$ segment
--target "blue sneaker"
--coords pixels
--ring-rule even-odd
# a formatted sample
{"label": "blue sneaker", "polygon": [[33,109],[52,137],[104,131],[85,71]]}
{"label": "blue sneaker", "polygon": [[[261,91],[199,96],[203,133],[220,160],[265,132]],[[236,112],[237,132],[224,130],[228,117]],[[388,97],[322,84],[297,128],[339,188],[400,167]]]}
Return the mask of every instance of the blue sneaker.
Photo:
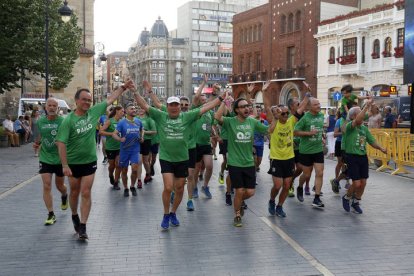
{"label": "blue sneaker", "polygon": [[346,198],[346,196],[345,194],[342,198],[342,201],[343,207],[346,212],[350,212],[350,200]]}
{"label": "blue sneaker", "polygon": [[170,215],[168,214],[164,214],[163,219],[161,225],[162,228],[166,230],[167,229],[169,228]]}
{"label": "blue sneaker", "polygon": [[268,206],[268,210],[271,215],[274,216],[275,214],[275,201],[269,200]]}
{"label": "blue sneaker", "polygon": [[202,192],[204,193],[206,197],[210,199],[212,198],[212,194],[210,193],[208,185],[207,187],[202,186],[204,187],[202,187]]}
{"label": "blue sneaker", "polygon": [[171,212],[169,216],[170,218],[170,222],[172,226],[178,226],[180,225],[179,221],[176,216],[176,214]]}
{"label": "blue sneaker", "polygon": [[171,193],[170,200],[171,206],[174,202],[174,198],[175,194],[173,190]]}
{"label": "blue sneaker", "polygon": [[194,206],[192,200],[188,200],[187,203],[187,210],[190,211],[194,211]]}
{"label": "blue sneaker", "polygon": [[198,187],[194,188],[193,193],[193,198],[198,198],[199,197],[198,192],[198,188],[196,188]]}
{"label": "blue sneaker", "polygon": [[286,213],[284,212],[283,207],[278,205],[277,207],[276,205],[276,215],[279,217],[286,217]]}
{"label": "blue sneaker", "polygon": [[359,201],[357,200],[353,200],[352,205],[351,203],[351,207],[355,210],[353,211],[358,214],[362,214],[363,212],[363,211],[360,207]]}

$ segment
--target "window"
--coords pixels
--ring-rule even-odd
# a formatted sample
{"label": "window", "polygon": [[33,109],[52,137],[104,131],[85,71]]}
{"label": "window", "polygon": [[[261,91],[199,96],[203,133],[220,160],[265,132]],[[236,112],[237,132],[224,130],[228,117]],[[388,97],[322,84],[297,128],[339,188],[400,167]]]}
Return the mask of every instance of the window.
{"label": "window", "polygon": [[261,71],[261,56],[258,52],[256,55],[256,71]]}
{"label": "window", "polygon": [[247,65],[247,70],[245,71],[250,72],[252,71],[252,56],[250,55],[248,56]]}
{"label": "window", "polygon": [[248,38],[247,29],[245,29],[244,32],[244,37],[243,35],[244,43],[244,44],[248,43]]}
{"label": "window", "polygon": [[176,50],[176,57],[181,58],[181,50]]}
{"label": "window", "polygon": [[165,96],[165,87],[159,87],[158,90],[159,94],[163,96]]}
{"label": "window", "polygon": [[380,52],[380,41],[377,39],[375,39],[373,45],[373,51],[371,55],[373,59],[375,59],[379,58]]}
{"label": "window", "polygon": [[154,69],[158,68],[157,67],[157,62],[152,62],[151,64],[151,68]]}
{"label": "window", "polygon": [[331,47],[329,51],[329,61],[328,59],[329,64],[335,64],[335,48],[333,47]]}
{"label": "window", "polygon": [[240,35],[239,40],[239,44],[242,45],[243,43],[243,32],[241,29],[239,32],[239,37]]}
{"label": "window", "polygon": [[240,56],[239,63],[239,72],[242,73],[243,73],[244,57],[242,56]]}
{"label": "window", "polygon": [[364,63],[365,63],[365,37],[362,37],[362,51],[361,55],[362,53],[361,59],[362,57],[361,62]]}
{"label": "window", "polygon": [[290,13],[288,17],[287,28],[287,32],[291,32],[293,31],[294,17],[292,13]]}
{"label": "window", "polygon": [[152,56],[155,56],[153,57],[157,56],[158,52],[157,49],[153,49],[152,52]]}
{"label": "window", "polygon": [[301,11],[297,11],[296,13],[295,22],[295,30],[299,30],[301,29],[302,21]]}
{"label": "window", "polygon": [[181,68],[181,62],[176,62],[176,68]]}
{"label": "window", "polygon": [[343,42],[343,56],[347,56],[354,55],[356,56],[357,52],[357,39],[355,36],[354,38],[344,39]]}
{"label": "window", "polygon": [[159,52],[160,57],[164,57],[165,55],[165,50],[164,49],[160,49]]}
{"label": "window", "polygon": [[157,81],[157,74],[151,74],[151,81]]}
{"label": "window", "polygon": [[281,35],[282,34],[286,33],[286,25],[287,21],[286,16],[282,14],[281,19],[280,26],[281,30],[280,28]]}
{"label": "window", "polygon": [[159,74],[159,81],[162,82],[165,80],[165,75],[163,74]]}
{"label": "window", "polygon": [[295,56],[296,52],[295,47],[288,47],[287,50],[287,68],[288,70],[293,68],[295,63]]}
{"label": "window", "polygon": [[161,61],[160,63],[159,61],[159,68],[165,68],[165,62]]}
{"label": "window", "polygon": [[257,27],[255,24],[253,32],[253,42],[259,41],[258,40]]}
{"label": "window", "polygon": [[181,92],[181,88],[176,88],[176,94],[177,96],[181,96],[182,95]]}
{"label": "window", "polygon": [[384,41],[384,51],[382,53],[384,57],[391,57],[392,43],[392,41],[390,37],[387,37]]}
{"label": "window", "polygon": [[258,31],[258,40],[261,41],[262,41],[262,26],[263,25],[259,24]]}
{"label": "window", "polygon": [[398,48],[404,47],[404,28],[401,28],[397,30],[397,47],[400,47]]}

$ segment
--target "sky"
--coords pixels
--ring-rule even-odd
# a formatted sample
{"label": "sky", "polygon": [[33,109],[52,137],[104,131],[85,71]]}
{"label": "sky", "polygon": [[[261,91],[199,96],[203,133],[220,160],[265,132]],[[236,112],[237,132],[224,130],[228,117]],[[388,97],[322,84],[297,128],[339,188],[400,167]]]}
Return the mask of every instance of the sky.
{"label": "sky", "polygon": [[94,26],[95,30],[95,41],[104,44],[105,50],[105,54],[109,54],[116,51],[128,51],[129,47],[138,40],[139,35],[145,26],[149,31],[159,15],[166,25],[169,31],[174,30],[177,26],[177,8],[190,0],[151,0],[147,1],[143,0],[95,0]]}

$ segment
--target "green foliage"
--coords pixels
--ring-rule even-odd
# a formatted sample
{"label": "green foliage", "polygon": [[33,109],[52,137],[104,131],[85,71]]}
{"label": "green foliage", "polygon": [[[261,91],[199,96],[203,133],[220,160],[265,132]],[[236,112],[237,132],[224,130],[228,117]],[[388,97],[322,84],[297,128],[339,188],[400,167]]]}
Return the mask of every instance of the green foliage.
{"label": "green foliage", "polygon": [[45,76],[45,34],[46,8],[48,8],[49,20],[49,86],[58,89],[66,87],[74,75],[71,74],[74,63],[79,55],[79,51],[81,34],[81,30],[77,25],[77,20],[74,14],[68,23],[64,23],[59,15],[58,10],[64,2],[60,0],[1,0],[0,5],[0,54],[0,93],[19,87],[20,77],[27,79],[29,74]]}

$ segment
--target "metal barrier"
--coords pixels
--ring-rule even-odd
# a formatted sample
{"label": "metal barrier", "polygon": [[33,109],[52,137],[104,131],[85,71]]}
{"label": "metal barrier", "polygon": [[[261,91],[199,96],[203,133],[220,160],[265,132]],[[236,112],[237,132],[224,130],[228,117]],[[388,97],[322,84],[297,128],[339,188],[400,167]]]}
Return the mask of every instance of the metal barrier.
{"label": "metal barrier", "polygon": [[387,149],[387,154],[382,153],[381,151],[376,149],[372,147],[367,147],[367,154],[370,162],[374,164],[374,160],[379,160],[383,163],[382,164],[376,171],[382,171],[386,169],[392,170],[393,168],[390,166],[388,164],[391,159],[392,154],[391,145],[391,135],[386,132],[379,130],[381,129],[371,130],[371,133],[377,142],[379,144]]}
{"label": "metal barrier", "polygon": [[414,134],[406,134],[397,134],[395,137],[395,144],[393,148],[395,158],[393,158],[398,168],[392,173],[392,175],[400,173],[408,173],[404,166],[414,167]]}

